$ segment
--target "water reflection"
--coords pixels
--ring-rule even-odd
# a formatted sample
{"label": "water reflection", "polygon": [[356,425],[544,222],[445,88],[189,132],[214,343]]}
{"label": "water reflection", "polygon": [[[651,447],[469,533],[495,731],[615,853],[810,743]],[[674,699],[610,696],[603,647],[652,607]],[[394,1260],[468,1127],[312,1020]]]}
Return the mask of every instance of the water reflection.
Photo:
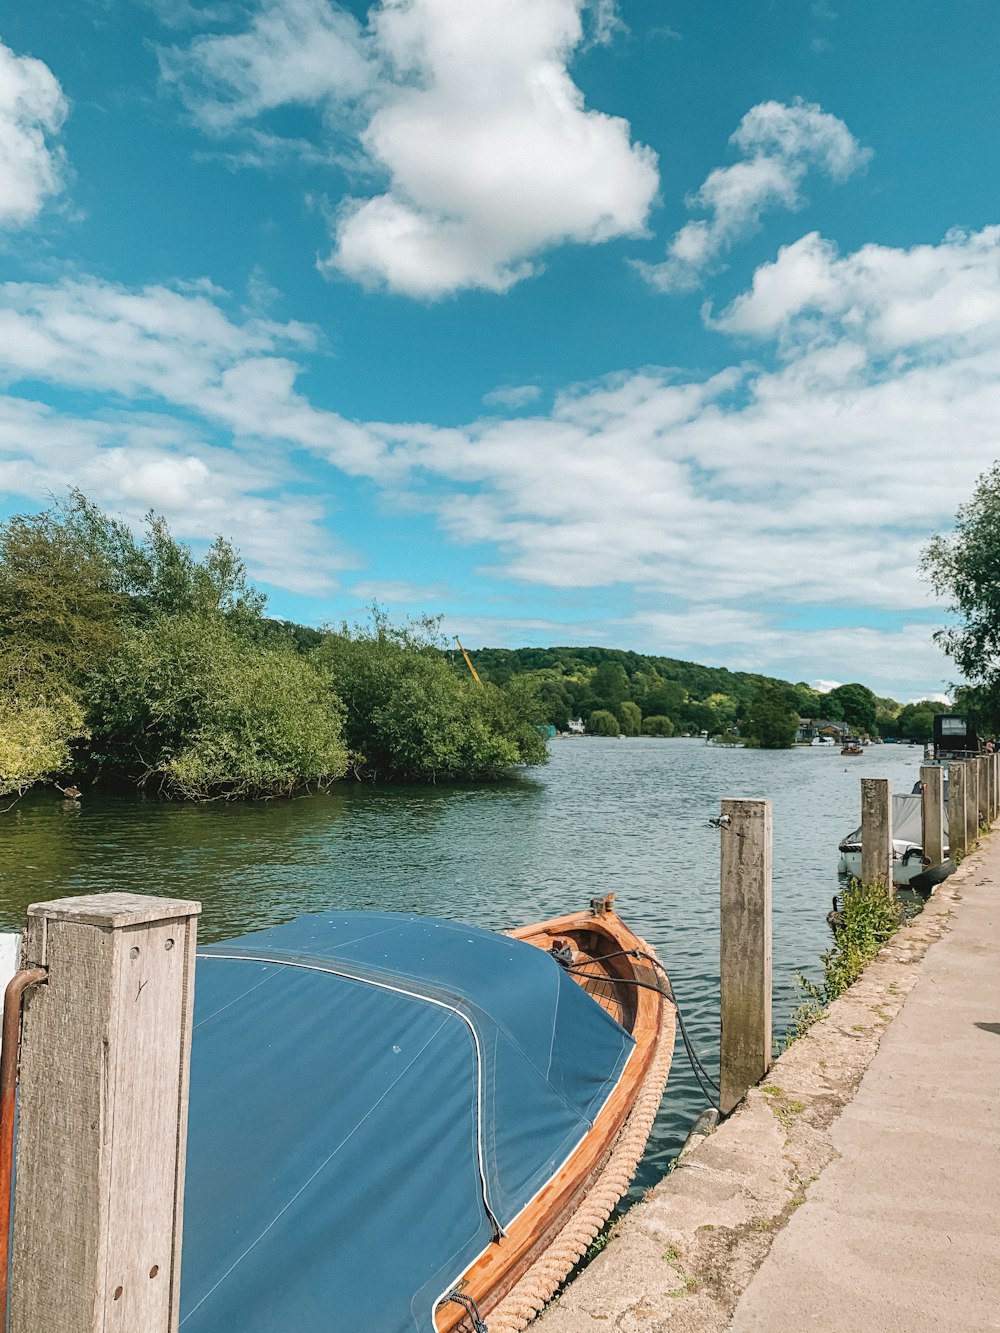
{"label": "water reflection", "polygon": [[[838,841],[859,820],[861,775],[890,777],[897,790],[910,791],[920,763],[920,750],[893,746],[870,748],[861,760],[845,760],[830,747],[776,753],[711,748],[698,741],[604,740],[594,738],[553,741],[551,765],[529,777],[490,787],[383,788],[347,783],[322,796],[257,804],[186,806],[84,793],[80,806],[67,810],[58,791],[30,795],[0,819],[0,919],[5,929],[20,928],[29,902],[111,889],[202,900],[201,940],[212,941],[319,910],[374,907],[439,914],[499,929],[584,907],[591,897],[615,890],[622,915],[653,944],[671,973],[691,1036],[714,1075],[718,1057],[718,832],[707,824],[724,796],[768,797],[774,804],[774,1016],[779,1033],[797,1001],[795,973],[820,978],[819,956],[830,944],[826,917],[837,883]],[[704,1102],[679,1043],[668,1091],[633,1193],[661,1176]]]}

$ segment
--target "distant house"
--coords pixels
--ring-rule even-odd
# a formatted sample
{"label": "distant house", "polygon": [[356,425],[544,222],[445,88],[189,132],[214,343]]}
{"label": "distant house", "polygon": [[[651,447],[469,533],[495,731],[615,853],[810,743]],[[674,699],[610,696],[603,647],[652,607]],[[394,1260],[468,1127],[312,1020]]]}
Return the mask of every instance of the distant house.
{"label": "distant house", "polygon": [[585,735],[585,725],[581,718],[573,718],[569,720],[568,729],[568,734],[575,735]]}
{"label": "distant house", "polygon": [[841,742],[848,733],[848,727],[844,723],[818,719],[808,719],[800,718],[795,739],[796,743],[809,744],[816,740],[828,739],[832,742]]}

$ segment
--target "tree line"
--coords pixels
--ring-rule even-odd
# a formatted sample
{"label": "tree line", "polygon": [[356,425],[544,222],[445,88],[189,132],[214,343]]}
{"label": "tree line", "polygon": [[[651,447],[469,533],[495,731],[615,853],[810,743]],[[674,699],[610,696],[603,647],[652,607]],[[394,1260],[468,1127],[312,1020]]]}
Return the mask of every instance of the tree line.
{"label": "tree line", "polygon": [[445,654],[434,621],[394,627],[376,610],[367,626],[310,632],[266,617],[264,595],[251,585],[240,554],[220,536],[200,560],[151,512],[140,538],[75,491],[40,514],[18,515],[0,526],[0,794],[21,793],[37,782],[62,778],[136,787],[165,796],[191,799],[281,796],[353,775],[362,779],[429,782],[496,778],[514,766],[544,763],[548,756],[529,682],[478,685]]}
{"label": "tree line", "polygon": [[949,706],[934,700],[904,706],[854,681],[821,694],[804,682],[792,683],[763,675],[710,667],[684,660],[608,648],[551,647],[477,650],[474,658],[481,677],[502,685],[519,678],[531,683],[548,723],[560,731],[568,730],[571,718],[581,718],[590,734],[665,737],[676,735],[728,736],[771,749],[793,745],[801,718],[845,725],[859,735],[921,741],[931,738],[934,715]]}

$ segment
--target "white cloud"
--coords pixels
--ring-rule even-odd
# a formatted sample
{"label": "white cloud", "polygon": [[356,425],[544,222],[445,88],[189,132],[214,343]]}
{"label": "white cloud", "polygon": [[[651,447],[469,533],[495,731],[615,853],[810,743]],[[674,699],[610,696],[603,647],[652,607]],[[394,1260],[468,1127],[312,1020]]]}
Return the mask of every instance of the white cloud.
{"label": "white cloud", "polygon": [[869,161],[871,150],[862,148],[842,120],[813,104],[797,99],[790,105],[772,101],[757,104],[746,113],[729,142],[743,154],[741,162],[713,170],[687,204],[705,209],[710,217],[688,222],[669,243],[666,261],[660,264],[634,263],[654,288],[666,292],[695,290],[723,253],[744,236],[756,230],[764,210],[777,207],[795,210],[803,205],[801,188],[810,167],[818,170],[836,182],[842,182]]}
{"label": "white cloud", "polygon": [[507,385],[499,386],[483,395],[483,404],[489,406],[495,406],[515,410],[522,408],[535,401],[541,396],[541,388],[536,385],[528,384],[526,385]]}
{"label": "white cloud", "polygon": [[263,0],[247,30],[233,34],[201,34],[186,48],[164,48],[159,51],[161,75],[169,83],[175,83],[203,127],[214,133],[226,132],[282,105],[295,104],[324,106],[332,117],[370,90],[375,76],[362,27],[348,12],[323,0]]}
{"label": "white cloud", "polygon": [[[567,65],[585,39],[581,15],[586,0],[497,0],[489,4],[455,0],[385,0],[370,11],[367,31],[331,0],[265,0],[249,27],[239,34],[199,36],[190,46],[160,53],[164,76],[176,85],[203,125],[217,134],[243,125],[252,137],[251,154],[263,151],[269,132],[258,123],[265,113],[290,103],[320,108],[327,138],[364,151],[369,169],[387,182],[382,193],[343,200],[333,221],[332,251],[321,260],[321,270],[429,300],[470,287],[501,292],[535,272],[541,252],[564,242],[591,244],[642,232],[659,183],[654,152],[631,141],[628,122],[587,107]],[[595,33],[610,36],[615,7],[597,0]]]}
{"label": "white cloud", "polygon": [[50,141],[60,130],[68,111],[68,105],[57,79],[42,61],[28,56],[19,56],[0,42],[0,226],[23,227],[35,218],[47,200],[62,189],[65,170],[63,149]]}

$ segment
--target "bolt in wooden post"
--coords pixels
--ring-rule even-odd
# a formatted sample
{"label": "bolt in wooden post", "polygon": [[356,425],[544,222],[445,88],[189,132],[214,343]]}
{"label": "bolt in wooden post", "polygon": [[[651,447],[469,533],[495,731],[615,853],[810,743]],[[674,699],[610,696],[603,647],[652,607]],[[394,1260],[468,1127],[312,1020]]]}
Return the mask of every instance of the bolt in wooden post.
{"label": "bolt in wooden post", "polygon": [[922,827],[922,848],[925,859],[934,867],[944,861],[944,821],[943,770],[938,766],[922,766],[920,770]]}
{"label": "bolt in wooden post", "polygon": [[862,824],[862,858],[861,879],[864,886],[879,884],[892,887],[892,855],[891,780],[864,777],[861,781]]}
{"label": "bolt in wooden post", "polygon": [[198,903],[110,892],[29,906],[23,953],[28,964],[47,967],[49,980],[27,1000],[23,1025],[10,1302],[10,1333],[173,1333],[177,1329],[190,1048]]}
{"label": "bolt in wooden post", "polygon": [[772,1057],[771,1010],[772,969],[771,936],[772,813],[770,800],[722,800],[723,825],[721,829],[721,1036],[720,1109],[726,1115],[766,1073]]}
{"label": "bolt in wooden post", "polygon": [[966,809],[966,769],[964,763],[953,761],[948,764],[948,792],[947,805],[950,857],[954,860],[956,855],[964,856],[968,849]]}
{"label": "bolt in wooden post", "polygon": [[978,840],[978,774],[975,761],[967,759],[961,764],[966,774],[966,789],[965,793],[966,807],[966,837],[968,850],[973,849]]}

